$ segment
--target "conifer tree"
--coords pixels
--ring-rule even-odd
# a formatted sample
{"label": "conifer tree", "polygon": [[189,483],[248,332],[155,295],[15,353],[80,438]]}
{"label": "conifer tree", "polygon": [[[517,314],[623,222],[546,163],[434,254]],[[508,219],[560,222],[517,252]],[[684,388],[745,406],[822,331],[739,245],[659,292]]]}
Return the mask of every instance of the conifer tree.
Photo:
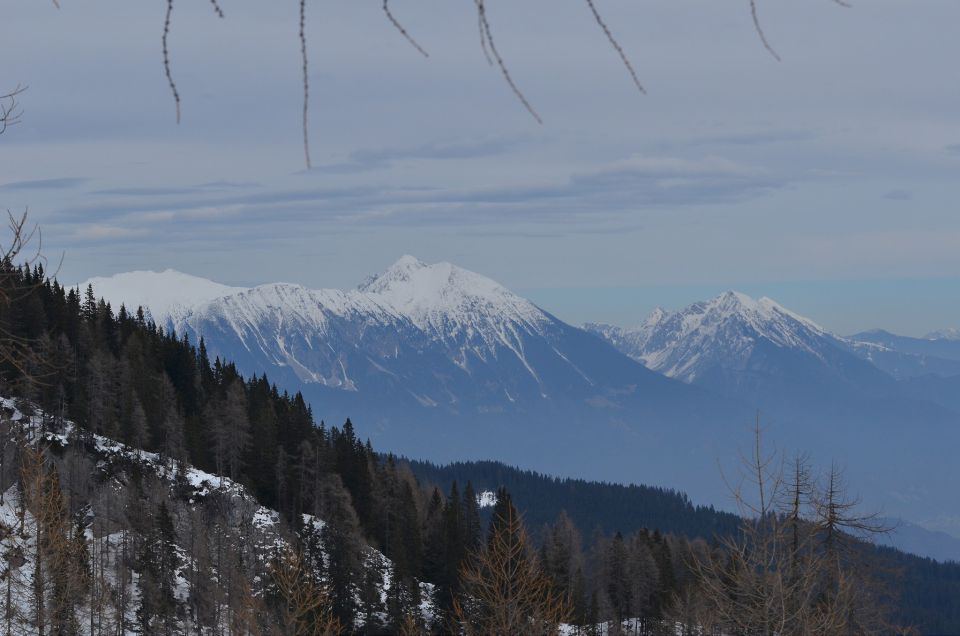
{"label": "conifer tree", "polygon": [[341,623],[346,630],[353,629],[356,609],[355,589],[362,583],[360,575],[363,558],[363,549],[359,537],[359,523],[350,501],[350,496],[337,475],[329,475],[323,481],[321,487],[321,516],[325,522],[321,534],[322,542],[327,554],[327,580],[331,602],[332,613]]}
{"label": "conifer tree", "polygon": [[464,547],[467,553],[471,553],[479,548],[482,540],[482,530],[479,506],[476,493],[470,480],[468,480],[463,493],[463,509],[462,518]]}

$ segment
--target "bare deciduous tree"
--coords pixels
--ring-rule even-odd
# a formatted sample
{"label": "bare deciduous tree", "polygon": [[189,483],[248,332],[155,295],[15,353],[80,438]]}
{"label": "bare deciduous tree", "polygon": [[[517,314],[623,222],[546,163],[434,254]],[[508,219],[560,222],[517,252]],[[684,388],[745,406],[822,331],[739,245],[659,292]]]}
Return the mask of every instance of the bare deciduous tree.
{"label": "bare deciduous tree", "polygon": [[272,567],[271,573],[282,601],[282,620],[284,633],[294,636],[333,636],[341,634],[343,630],[337,618],[332,615],[330,600],[327,590],[315,580],[314,574],[305,565],[302,555],[291,550],[286,550]]}
{"label": "bare deciduous tree", "polygon": [[528,634],[534,636],[557,635],[560,624],[568,620],[570,614],[568,600],[555,590],[549,578],[542,570],[538,560],[533,553],[528,536],[520,515],[510,506],[488,541],[461,570],[462,595],[454,603],[454,619],[457,632],[469,635],[498,634]]}
{"label": "bare deciduous tree", "polygon": [[[690,566],[697,578],[697,603],[679,603],[686,622],[692,614],[698,626],[731,634],[795,635],[880,633],[890,629],[882,611],[881,590],[859,567],[866,540],[886,530],[873,516],[856,513],[859,501],[850,497],[835,466],[820,485],[813,480],[807,459],[797,456],[789,472],[778,453],[764,451],[759,418],[754,430],[754,445],[749,457],[743,457],[741,480],[731,488],[743,519],[739,533],[722,539],[712,550],[690,550]],[[846,531],[857,531],[855,538]]]}
{"label": "bare deciduous tree", "polygon": [[0,134],[4,133],[8,127],[19,123],[22,112],[20,109],[17,97],[27,89],[18,84],[14,89],[4,94],[0,94]]}

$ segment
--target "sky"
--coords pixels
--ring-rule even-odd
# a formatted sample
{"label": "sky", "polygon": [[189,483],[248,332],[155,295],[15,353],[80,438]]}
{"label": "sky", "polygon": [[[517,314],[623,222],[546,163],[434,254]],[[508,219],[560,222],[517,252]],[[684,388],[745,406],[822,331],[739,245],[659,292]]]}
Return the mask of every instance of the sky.
{"label": "sky", "polygon": [[15,2],[5,9],[0,36],[5,53],[0,88],[24,84],[22,122],[0,136],[0,208],[29,212],[43,232],[43,249],[66,283],[136,269],[172,268],[237,286],[283,280],[313,287],[351,287],[408,252],[428,262],[446,260],[492,277],[570,322],[637,323],[657,305],[673,309],[731,288],[770,297],[842,334],[880,326],[910,336],[960,324],[960,43],[957,0],[864,0],[847,9],[833,2],[758,1],[759,18],[780,62],[767,52],[754,31],[747,0],[595,0],[648,93],[639,93],[583,0],[486,0],[494,40],[515,81],[544,121],[540,125],[526,112],[482,51],[473,2],[391,0],[393,13],[430,55],[424,58],[386,21],[379,0],[307,3],[312,170],[305,169],[300,128],[302,103],[297,2],[219,0],[226,17],[216,18],[209,2],[175,2],[169,38],[170,67],[182,100],[180,124],[163,71],[161,43],[166,2]]}

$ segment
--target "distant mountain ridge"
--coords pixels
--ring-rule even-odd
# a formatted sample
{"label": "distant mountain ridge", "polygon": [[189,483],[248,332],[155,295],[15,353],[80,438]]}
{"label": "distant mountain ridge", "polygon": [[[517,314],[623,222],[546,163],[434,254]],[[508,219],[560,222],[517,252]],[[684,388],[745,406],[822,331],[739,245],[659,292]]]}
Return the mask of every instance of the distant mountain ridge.
{"label": "distant mountain ridge", "polygon": [[[197,302],[169,303],[164,280],[180,287],[185,275],[174,273],[125,275],[93,281],[98,295],[120,302],[136,276],[144,277],[161,298],[158,310],[151,300],[142,301],[157,324],[197,339],[203,335],[212,351],[238,361],[242,369],[254,364],[278,367],[302,382],[346,391],[383,390],[385,384],[404,388],[411,398],[427,406],[445,406],[456,409],[468,401],[468,395],[453,390],[458,379],[472,379],[481,408],[495,408],[520,401],[571,393],[588,393],[621,367],[649,382],[662,383],[660,378],[587,337],[589,346],[607,359],[601,366],[582,359],[584,334],[491,280],[448,263],[427,264],[406,255],[380,274],[370,277],[355,290],[311,289],[287,283],[266,284],[250,289],[228,288],[204,281],[191,283]],[[405,366],[406,356],[416,356],[417,365]]]}
{"label": "distant mountain ridge", "polygon": [[[699,501],[721,504],[728,494],[717,474],[717,462],[729,462],[749,439],[748,425],[760,410],[777,447],[810,452],[822,462],[838,459],[849,466],[853,483],[862,484],[868,502],[888,505],[884,513],[922,523],[940,516],[949,484],[960,478],[950,450],[960,445],[960,416],[949,398],[940,399],[952,383],[906,385],[876,363],[877,359],[916,366],[919,358],[881,344],[844,339],[772,301],[730,292],[676,312],[657,311],[636,330],[594,324],[582,329],[570,325],[490,279],[448,263],[428,264],[406,256],[352,290],[319,289],[279,283],[238,290],[184,279],[169,272],[149,275],[152,287],[189,285],[196,300],[193,304],[168,302],[178,296],[162,289],[150,312],[160,325],[196,340],[203,337],[210,353],[233,361],[248,375],[266,372],[284,389],[302,392],[319,417],[338,424],[348,417],[381,449],[439,462],[494,459],[557,475],[623,482],[657,483],[685,490]],[[138,274],[96,281],[95,294],[130,308]]]}
{"label": "distant mountain ridge", "polygon": [[929,340],[960,340],[960,328],[954,327],[944,329],[931,332],[924,337]]}
{"label": "distant mountain ridge", "polygon": [[729,291],[707,301],[698,302],[672,313],[659,309],[635,329],[623,329],[606,325],[586,325],[587,329],[607,339],[627,355],[668,376],[727,395],[734,395],[760,405],[770,406],[791,398],[800,402],[809,400],[811,394],[821,397],[835,393],[871,395],[890,391],[895,384],[892,378],[858,354],[852,344],[832,334],[814,322],[787,309],[768,298],[754,299],[740,292]]}
{"label": "distant mountain ridge", "polygon": [[[960,340],[904,338],[879,329],[844,337],[830,332],[813,321],[783,307],[769,298],[754,299],[740,292],[728,291],[710,300],[696,303],[674,312],[658,308],[638,326],[629,328],[593,323],[585,325],[586,329],[606,339],[627,355],[664,374],[688,382],[714,385],[730,374],[748,375],[768,371],[769,355],[787,353],[795,357],[806,357],[810,372],[818,368],[831,374],[830,381],[864,386],[889,384],[886,378],[845,355],[852,354],[895,379],[913,378],[930,374],[945,377],[960,375]],[[718,386],[724,393],[730,387]]]}
{"label": "distant mountain ridge", "polygon": [[[588,474],[610,480],[666,480],[710,497],[722,494],[714,480],[702,480],[661,451],[683,438],[692,440],[690,452],[705,454],[700,471],[713,472],[715,448],[703,431],[722,423],[748,420],[750,408],[648,370],[599,338],[562,321],[490,279],[448,263],[427,264],[407,255],[353,290],[312,289],[280,282],[237,291],[174,310],[149,311],[160,325],[197,341],[202,336],[210,354],[233,360],[245,374],[267,373],[284,389],[303,392],[319,417],[337,423],[350,416],[379,448],[438,461],[496,458],[559,474]],[[96,281],[95,292],[118,308],[131,284],[127,276],[118,290],[109,278]],[[596,461],[600,455],[617,461]],[[220,290],[197,283],[199,289]],[[695,489],[698,480],[708,488]]]}

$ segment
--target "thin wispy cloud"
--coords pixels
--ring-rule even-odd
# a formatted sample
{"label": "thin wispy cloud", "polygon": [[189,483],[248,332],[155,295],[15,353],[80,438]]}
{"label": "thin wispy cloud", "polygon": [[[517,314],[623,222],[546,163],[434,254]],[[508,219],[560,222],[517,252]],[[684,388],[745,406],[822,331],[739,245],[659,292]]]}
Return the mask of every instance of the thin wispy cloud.
{"label": "thin wispy cloud", "polygon": [[91,225],[84,225],[76,229],[73,235],[74,239],[80,241],[108,241],[120,239],[125,239],[143,236],[147,233],[144,229],[97,224]]}
{"label": "thin wispy cloud", "polygon": [[345,162],[322,164],[315,166],[303,174],[345,174],[387,169],[401,162],[419,160],[438,161],[476,159],[501,155],[523,143],[525,137],[453,143],[434,143],[405,148],[401,148],[355,151]]}
{"label": "thin wispy cloud", "polygon": [[[302,227],[318,224],[331,230],[357,226],[456,227],[505,226],[541,223],[544,231],[564,233],[570,225],[589,220],[623,227],[637,211],[711,205],[751,199],[785,186],[790,179],[768,175],[762,170],[717,157],[694,160],[676,158],[636,156],[553,182],[481,188],[445,188],[377,186],[343,188],[321,187],[292,190],[263,189],[243,194],[223,194],[196,188],[187,190],[188,196],[155,198],[147,196],[132,202],[109,202],[64,209],[57,216],[65,223],[107,223],[154,232],[167,231],[167,226],[178,225],[178,231],[217,231],[227,217],[232,228],[263,228],[258,235],[295,235]],[[492,237],[498,228],[488,227]]]}
{"label": "thin wispy cloud", "polygon": [[77,177],[61,177],[59,178],[39,179],[18,181],[0,184],[0,190],[35,190],[39,191],[54,190],[60,190],[76,188],[86,183],[89,179]]}

